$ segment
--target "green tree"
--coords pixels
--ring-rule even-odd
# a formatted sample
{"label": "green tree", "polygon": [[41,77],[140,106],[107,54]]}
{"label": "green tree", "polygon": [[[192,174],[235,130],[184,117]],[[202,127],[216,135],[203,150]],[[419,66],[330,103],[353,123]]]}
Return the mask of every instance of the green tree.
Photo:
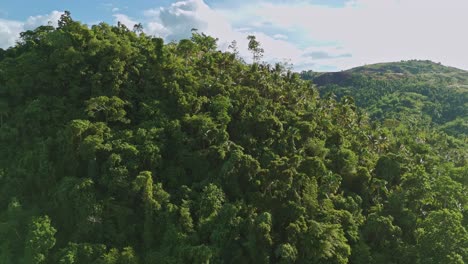
{"label": "green tree", "polygon": [[253,62],[257,63],[261,60],[263,56],[264,50],[265,49],[261,48],[260,43],[257,41],[255,36],[251,35],[250,34],[247,38],[249,41],[248,46],[248,50],[252,52],[252,56]]}
{"label": "green tree", "polygon": [[26,236],[25,251],[25,263],[46,263],[47,261],[48,253],[51,248],[53,248],[56,242],[55,235],[57,231],[51,224],[51,222],[48,216],[33,218],[30,224],[28,232]]}
{"label": "green tree", "polygon": [[[86,102],[86,111],[89,117],[96,118],[103,121],[108,122],[121,122],[125,124],[130,122],[130,120],[126,118],[126,112],[123,108],[129,104],[116,96],[111,97],[103,96],[99,97],[92,98]],[[104,117],[100,119],[99,118],[100,113]]]}
{"label": "green tree", "polygon": [[418,224],[418,228],[416,230],[416,236],[418,244],[418,248],[421,263],[465,263],[468,259],[468,233],[466,229],[462,224],[463,215],[458,212],[456,212],[444,209],[438,211],[430,212],[426,218]]}

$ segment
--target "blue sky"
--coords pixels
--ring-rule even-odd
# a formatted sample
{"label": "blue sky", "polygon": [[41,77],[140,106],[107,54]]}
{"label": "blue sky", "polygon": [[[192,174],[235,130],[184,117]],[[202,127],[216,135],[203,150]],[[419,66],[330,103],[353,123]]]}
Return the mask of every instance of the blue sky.
{"label": "blue sky", "polygon": [[282,61],[292,63],[296,70],[312,69],[318,71],[335,71],[372,63],[413,59],[428,59],[448,65],[468,69],[468,37],[465,27],[468,23],[468,0],[252,0],[141,0],[135,1],[113,0],[41,0],[5,0],[0,3],[0,48],[6,48],[14,44],[21,31],[34,28],[49,21],[55,22],[64,10],[70,10],[73,18],[89,25],[101,22],[114,24],[120,21],[130,27],[137,23],[142,23],[147,34],[163,37],[167,41],[188,37],[192,28],[197,28],[201,31],[219,38],[219,49],[225,49],[232,40],[236,40],[241,50],[241,54],[248,60],[246,35],[255,34],[265,50],[265,60],[271,62]]}

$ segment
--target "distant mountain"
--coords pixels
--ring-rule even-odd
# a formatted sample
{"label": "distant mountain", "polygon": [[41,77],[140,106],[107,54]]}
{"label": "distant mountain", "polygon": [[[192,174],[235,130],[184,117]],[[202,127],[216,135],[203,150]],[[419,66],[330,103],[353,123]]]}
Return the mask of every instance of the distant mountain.
{"label": "distant mountain", "polygon": [[412,77],[425,77],[429,80],[433,81],[435,79],[448,81],[459,84],[462,86],[468,87],[468,72],[457,68],[445,66],[441,64],[426,60],[425,61],[417,60],[406,61],[374,64],[362,66],[339,72],[325,72],[321,73],[311,72],[303,72],[303,76],[307,79],[314,79],[318,85],[323,85],[337,82],[342,83],[346,80],[350,80],[350,77],[354,74],[361,74],[366,76],[370,76],[374,78],[385,79],[398,79]]}
{"label": "distant mountain", "polygon": [[427,60],[422,61],[420,60],[411,60],[407,61],[384,63],[380,63],[358,67],[348,70],[349,72],[360,73],[372,73],[405,74],[409,75],[424,74],[457,75],[464,76],[465,80],[468,80],[468,72],[457,68],[442,65],[441,63],[437,63]]}
{"label": "distant mountain", "polygon": [[357,105],[365,109],[373,119],[384,121],[393,120],[411,122],[429,126],[435,126],[450,134],[459,136],[468,134],[468,72],[463,70],[428,61],[411,60],[407,61],[375,64],[363,66],[340,72],[334,72],[320,73],[308,71],[301,74],[303,79],[310,80],[315,84],[322,95],[333,94],[339,99],[345,96],[353,97]]}

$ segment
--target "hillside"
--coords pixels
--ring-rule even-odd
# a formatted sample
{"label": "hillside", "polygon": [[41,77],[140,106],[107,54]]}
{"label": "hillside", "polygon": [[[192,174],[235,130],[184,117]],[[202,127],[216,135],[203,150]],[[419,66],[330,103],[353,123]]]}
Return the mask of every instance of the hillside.
{"label": "hillside", "polygon": [[[314,79],[321,85],[327,84],[326,79],[335,77],[339,79],[339,76],[345,76],[355,74],[361,74],[367,76],[372,76],[376,78],[390,79],[394,78],[425,77],[428,81],[432,81],[444,79],[453,83],[465,86],[468,84],[468,72],[457,68],[445,66],[439,63],[435,63],[431,61],[409,60],[411,61],[406,61],[374,64],[362,66],[339,72],[329,72],[315,73]],[[304,76],[307,76],[307,72],[303,72]]]}
{"label": "hillside", "polygon": [[[113,26],[103,23],[89,27],[73,20],[67,11],[61,18],[58,27],[44,26],[23,33],[17,45],[0,53],[0,263],[82,264],[193,263],[373,263],[461,263],[468,262],[468,186],[465,142],[442,131],[403,122],[394,127],[372,120],[348,97],[321,96],[312,85],[281,65],[245,64],[235,53],[218,51],[216,39],[195,31],[190,39],[167,43],[161,39],[132,31],[121,24]],[[458,117],[457,104],[443,105],[459,98],[449,95],[439,102],[442,123]],[[249,37],[255,56],[262,50],[254,37]],[[365,83],[375,83],[371,78],[360,78]],[[371,100],[385,100],[370,93]]]}
{"label": "hillside", "polygon": [[377,73],[386,74],[384,73],[393,74],[416,75],[434,75],[460,77],[466,81],[468,80],[468,72],[453,67],[445,66],[439,63],[431,62],[433,61],[409,60],[411,61],[406,61],[386,63],[381,63],[369,65],[358,67],[348,70],[349,72],[354,73]]}
{"label": "hillside", "polygon": [[356,100],[356,104],[366,110],[373,119],[383,121],[390,119],[395,119],[399,121],[418,121],[420,125],[432,125],[438,127],[446,132],[455,136],[466,136],[468,132],[468,72],[428,61],[404,61],[393,63],[385,63],[363,66],[340,72],[321,73],[303,72],[302,77],[315,83],[322,95],[332,93],[338,97],[351,96]]}

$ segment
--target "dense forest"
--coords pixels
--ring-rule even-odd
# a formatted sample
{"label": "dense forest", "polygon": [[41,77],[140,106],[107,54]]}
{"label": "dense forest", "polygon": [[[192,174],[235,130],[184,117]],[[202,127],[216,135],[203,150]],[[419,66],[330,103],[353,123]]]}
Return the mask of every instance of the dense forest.
{"label": "dense forest", "polygon": [[418,61],[414,60],[395,63],[384,63],[360,67],[342,72],[326,73],[320,73],[309,71],[300,73],[303,79],[311,80],[318,85],[321,96],[334,95],[339,99],[345,96],[352,96],[356,101],[356,105],[367,112],[373,120],[396,124],[402,122],[407,125],[419,127],[423,126],[436,128],[448,134],[465,140],[468,135],[468,72],[454,68],[444,66],[428,61]]}
{"label": "dense forest", "polygon": [[216,39],[194,30],[191,38],[169,43],[143,33],[138,25],[132,30],[121,24],[113,26],[103,23],[89,27],[73,20],[67,11],[56,26],[43,26],[24,32],[16,45],[0,53],[0,263],[90,263],[111,264],[162,263],[353,263],[462,264],[468,262],[468,176],[466,131],[467,103],[467,73],[431,63],[409,62],[392,65],[375,65],[334,74],[294,73],[282,64],[271,65],[261,62],[263,50],[253,35],[248,38],[254,62],[250,64],[240,58],[235,45],[227,52],[218,51]]}

